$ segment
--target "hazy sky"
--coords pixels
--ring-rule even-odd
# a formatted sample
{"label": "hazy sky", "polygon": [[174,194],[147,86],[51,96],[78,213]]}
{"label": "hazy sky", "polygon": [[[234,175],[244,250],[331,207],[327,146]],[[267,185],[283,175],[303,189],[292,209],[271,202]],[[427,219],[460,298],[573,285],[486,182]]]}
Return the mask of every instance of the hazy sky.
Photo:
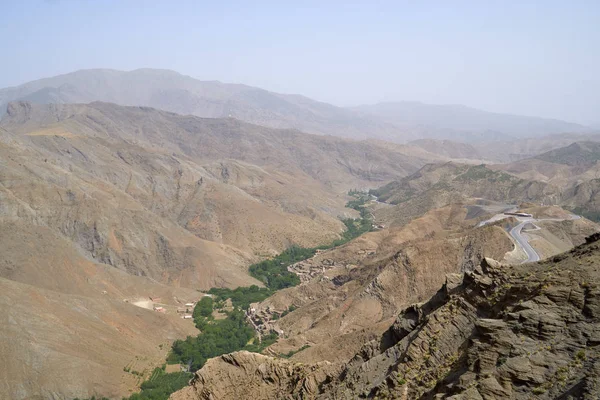
{"label": "hazy sky", "polygon": [[144,67],[167,68],[204,80],[244,83],[279,92],[298,93],[339,106],[399,100],[415,100],[430,103],[458,103],[493,111],[553,117],[584,123],[600,122],[600,0],[478,1],[314,1],[168,1],[0,0],[0,34],[1,40],[0,87],[11,86],[35,79],[85,68],[110,68],[128,70]]}

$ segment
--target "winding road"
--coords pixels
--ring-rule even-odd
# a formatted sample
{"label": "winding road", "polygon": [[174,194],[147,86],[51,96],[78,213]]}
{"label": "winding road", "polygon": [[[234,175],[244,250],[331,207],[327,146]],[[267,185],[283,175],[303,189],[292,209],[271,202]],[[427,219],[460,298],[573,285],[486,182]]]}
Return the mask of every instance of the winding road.
{"label": "winding road", "polygon": [[533,218],[523,221],[509,231],[510,235],[526,254],[528,258],[522,263],[539,261],[540,257],[530,244],[526,238],[522,236],[522,230],[525,225],[529,223],[536,226],[533,222]]}
{"label": "winding road", "polygon": [[[530,244],[527,238],[522,235],[522,230],[527,224],[531,224],[538,229],[541,229],[534,223],[538,222],[549,221],[559,221],[580,219],[581,217],[577,215],[571,214],[569,218],[553,218],[537,219],[530,217],[514,217],[521,222],[509,231],[509,234],[513,239],[516,245],[520,247],[527,256],[526,260],[522,261],[522,263],[533,262],[539,261],[540,257],[539,255]],[[488,220],[482,222],[477,226],[482,226],[488,223],[497,221],[510,216],[503,214],[498,214]]]}

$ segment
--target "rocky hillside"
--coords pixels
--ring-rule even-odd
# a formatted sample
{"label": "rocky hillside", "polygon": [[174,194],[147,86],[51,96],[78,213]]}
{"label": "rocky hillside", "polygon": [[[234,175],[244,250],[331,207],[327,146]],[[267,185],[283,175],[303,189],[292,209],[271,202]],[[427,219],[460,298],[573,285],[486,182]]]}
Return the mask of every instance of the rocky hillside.
{"label": "rocky hillside", "polygon": [[565,147],[558,148],[535,156],[518,161],[506,164],[495,165],[493,168],[505,171],[524,178],[532,178],[552,183],[563,186],[567,186],[597,177],[599,168],[597,164],[600,159],[600,143],[596,142],[584,141],[586,142],[574,142]]}
{"label": "rocky hillside", "polygon": [[189,386],[171,395],[170,400],[204,400],[237,398],[242,399],[280,399],[313,398],[318,391],[320,386],[326,381],[338,370],[339,366],[326,362],[305,365],[285,360],[277,359],[259,354],[242,351],[211,359],[206,364],[194,377]]}
{"label": "rocky hillside", "polygon": [[543,182],[527,181],[505,173],[491,169],[484,165],[468,165],[451,162],[449,163],[427,165],[417,172],[398,181],[393,182],[373,192],[380,200],[393,204],[398,204],[425,195],[430,192],[456,193],[466,197],[478,197],[490,200],[511,202],[531,200],[551,195],[553,189]]}
{"label": "rocky hillside", "polygon": [[280,341],[268,348],[266,353],[276,355],[302,350],[292,357],[299,361],[344,361],[352,357],[364,343],[385,330],[399,309],[410,303],[427,299],[443,282],[443,274],[471,269],[485,256],[501,259],[513,246],[501,227],[495,226],[474,229],[464,228],[477,222],[464,220],[468,210],[459,204],[431,211],[424,216],[399,229],[387,229],[369,233],[339,248],[319,253],[315,257],[292,266],[292,270],[300,275],[304,283],[299,286],[282,290],[260,303],[253,305],[255,322],[266,332],[272,329],[281,333]]}
{"label": "rocky hillside", "polygon": [[411,220],[424,214],[429,209],[442,207],[449,204],[460,202],[468,202],[475,198],[484,199],[509,204],[518,204],[525,201],[543,202],[547,204],[555,204],[561,201],[561,194],[559,188],[545,182],[523,179],[487,165],[472,165],[451,162],[447,163],[427,165],[415,173],[396,181],[390,183],[372,192],[379,201],[394,205],[377,209],[375,215],[377,220],[392,225],[402,225],[407,223]]}
{"label": "rocky hillside", "polygon": [[600,236],[594,234],[586,244],[541,263],[505,266],[488,258],[472,271],[448,275],[442,288],[426,302],[413,305],[402,311],[387,331],[379,338],[369,343],[349,362],[339,367],[320,364],[298,364],[291,361],[249,357],[243,353],[224,356],[210,362],[210,369],[200,371],[192,381],[192,386],[172,395],[171,399],[218,399],[230,384],[222,375],[235,376],[244,397],[278,398],[301,395],[308,398],[339,399],[373,398],[422,399],[543,399],[572,398],[591,399],[600,397],[600,336],[600,271],[597,266],[600,255]]}
{"label": "rocky hillside", "polygon": [[584,141],[586,142],[576,142],[568,146],[550,151],[539,155],[535,157],[536,159],[557,164],[562,164],[570,166],[579,166],[584,167],[593,165],[600,160],[600,143],[596,142]]}
{"label": "rocky hillside", "polygon": [[598,197],[598,178],[600,174],[600,142],[582,141],[573,143],[567,146],[549,151],[534,157],[510,163],[491,166],[492,169],[506,172],[523,179],[534,180],[547,183],[560,189],[560,197],[557,202],[569,208],[574,209],[583,214],[597,219],[600,201]]}
{"label": "rocky hillside", "polygon": [[[74,242],[90,257],[134,274],[203,287],[252,283],[242,268],[256,257],[277,253],[294,243],[308,247],[330,241],[343,229],[337,216],[352,215],[344,207],[346,199],[342,194],[350,188],[388,179],[415,169],[423,160],[383,149],[375,143],[361,143],[291,131],[271,130],[230,119],[220,120],[185,117],[156,110],[107,104],[38,106],[27,103],[13,103],[0,124],[4,165],[3,169],[4,215],[36,225],[48,225]],[[207,270],[218,264],[220,270],[197,275],[198,267]]]}
{"label": "rocky hillside", "polygon": [[484,156],[473,146],[469,144],[456,141],[447,140],[425,139],[420,139],[407,143],[410,145],[419,147],[431,153],[438,154],[452,159],[459,160],[463,159],[468,160],[485,160]]}
{"label": "rocky hillside", "polygon": [[579,141],[600,141],[600,136],[597,129],[586,133],[565,133],[549,135],[532,138],[521,138],[518,140],[496,140],[472,144],[476,149],[485,159],[495,161],[493,162],[507,163],[529,158],[533,158],[540,154],[564,147]]}
{"label": "rocky hillside", "polygon": [[[0,231],[2,258],[0,265],[0,337],[0,356],[4,362],[0,373],[0,399],[64,399],[87,398],[95,394],[101,394],[110,398],[120,398],[138,386],[140,377],[137,373],[146,373],[162,363],[173,340],[193,334],[197,331],[192,324],[176,316],[175,309],[180,305],[199,298],[196,290],[164,285],[143,276],[135,276],[108,265],[93,262],[78,251],[69,240],[48,228],[3,219]],[[169,310],[164,314],[153,311],[149,295],[159,299],[157,304]],[[3,207],[10,206],[3,201]]]}

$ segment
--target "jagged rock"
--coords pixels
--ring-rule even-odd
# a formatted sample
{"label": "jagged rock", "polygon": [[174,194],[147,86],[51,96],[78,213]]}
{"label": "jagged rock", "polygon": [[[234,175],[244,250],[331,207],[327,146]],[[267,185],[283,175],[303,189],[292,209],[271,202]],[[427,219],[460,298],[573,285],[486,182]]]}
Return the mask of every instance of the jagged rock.
{"label": "jagged rock", "polygon": [[463,281],[463,274],[449,274],[447,275],[446,276],[446,289],[450,295],[451,294],[453,293],[462,285]]}
{"label": "jagged rock", "polygon": [[280,399],[313,398],[318,394],[319,386],[338,371],[339,367],[327,362],[308,365],[270,357],[245,351],[240,351],[211,359],[205,365],[195,376],[191,381],[191,385],[172,395],[171,399],[180,400],[203,399],[207,400],[226,399]]}

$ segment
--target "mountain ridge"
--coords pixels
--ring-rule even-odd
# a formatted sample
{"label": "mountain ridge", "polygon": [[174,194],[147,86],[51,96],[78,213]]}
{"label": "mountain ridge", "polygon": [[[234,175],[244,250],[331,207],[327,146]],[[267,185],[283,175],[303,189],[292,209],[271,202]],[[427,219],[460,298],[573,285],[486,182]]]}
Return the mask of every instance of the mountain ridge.
{"label": "mountain ridge", "polygon": [[[43,103],[86,103],[94,101],[102,101],[135,106],[149,106],[182,114],[191,114],[203,117],[234,117],[244,121],[275,128],[294,128],[311,133],[359,139],[372,138],[400,142],[428,137],[482,141],[493,139],[501,140],[518,136],[535,136],[566,131],[584,131],[590,128],[564,121],[540,118],[488,112],[465,106],[428,105],[414,102],[379,103],[374,105],[353,107],[339,107],[298,94],[282,94],[238,83],[223,83],[219,81],[204,81],[170,70],[142,68],[130,71],[122,71],[111,69],[88,69],[40,79],[0,90],[0,109],[11,101],[22,100]],[[402,105],[410,109],[392,111],[376,110],[387,107]],[[437,119],[439,124],[431,124],[432,119]]]}
{"label": "mountain ridge", "polygon": [[449,133],[454,133],[454,140],[479,141],[514,139],[525,137],[531,137],[566,132],[580,132],[591,130],[591,128],[578,124],[555,119],[486,111],[464,105],[450,104],[427,104],[419,102],[405,101],[385,102],[368,105],[363,105],[350,108],[366,115],[379,117],[383,120],[402,127],[415,126],[424,131],[430,130],[429,138],[442,138]]}

